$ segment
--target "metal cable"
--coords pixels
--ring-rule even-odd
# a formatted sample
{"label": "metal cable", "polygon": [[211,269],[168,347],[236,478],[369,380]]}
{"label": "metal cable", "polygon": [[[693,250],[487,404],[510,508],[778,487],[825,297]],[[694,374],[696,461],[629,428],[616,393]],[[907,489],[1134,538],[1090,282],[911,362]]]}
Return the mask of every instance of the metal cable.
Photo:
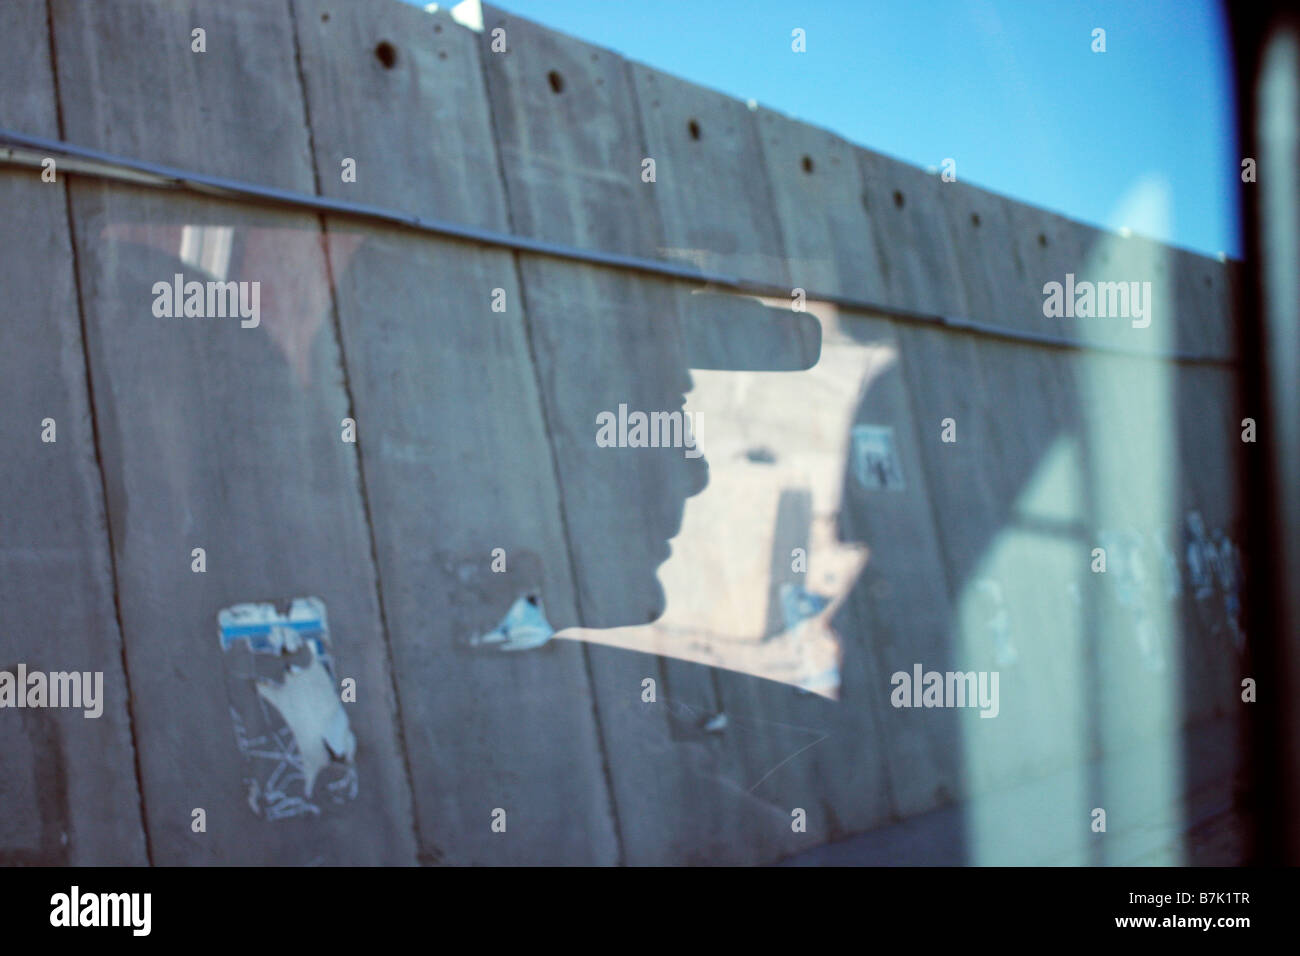
{"label": "metal cable", "polygon": [[[371,220],[439,236],[575,262],[626,270],[668,279],[706,285],[746,295],[790,298],[791,288],[662,261],[571,246],[435,219],[427,219],[392,208],[328,198],[190,171],[0,128],[0,162],[38,167],[45,156],[61,157],[68,173],[159,188],[174,188],[246,202],[265,203]],[[1184,363],[1235,366],[1235,357],[1182,352],[1140,350],[1004,328],[963,318],[913,310],[854,297],[806,290],[806,300],[827,302],[847,310],[880,314],[903,323],[960,331],[1000,340],[1075,351],[1096,352]]]}

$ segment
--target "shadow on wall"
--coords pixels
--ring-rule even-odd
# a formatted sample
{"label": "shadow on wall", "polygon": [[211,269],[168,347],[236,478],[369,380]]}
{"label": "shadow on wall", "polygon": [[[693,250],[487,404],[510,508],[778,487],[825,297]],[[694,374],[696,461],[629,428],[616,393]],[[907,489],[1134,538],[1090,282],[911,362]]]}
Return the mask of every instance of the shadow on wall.
{"label": "shadow on wall", "polygon": [[[426,475],[434,500],[420,503],[455,539],[476,540],[474,524],[492,502],[437,499],[441,474],[471,457],[494,462],[540,511],[558,505],[534,484],[553,473],[583,514],[565,513],[566,548],[532,528],[506,546],[498,583],[488,547],[475,570],[413,554],[435,593],[466,592],[478,605],[467,617],[432,616],[415,641],[551,654],[568,639],[655,655],[668,721],[636,725],[659,762],[688,765],[718,788],[698,813],[780,815],[813,800],[831,838],[963,801],[968,813],[960,840],[946,826],[937,857],[951,862],[1118,861],[1127,853],[1087,845],[1093,811],[1106,807],[1128,830],[1167,810],[1190,785],[1191,765],[1224,765],[1195,751],[1154,761],[1137,781],[1122,785],[1097,762],[1138,743],[1162,739],[1190,720],[1222,716],[1234,682],[1222,678],[1241,642],[1234,596],[1239,581],[1224,468],[1206,469],[1195,426],[1177,421],[1190,407],[1214,416],[1218,372],[1162,366],[1145,359],[1100,358],[911,328],[811,301],[807,313],[787,313],[788,304],[708,296],[695,315],[628,305],[626,277],[565,265],[614,306],[605,315],[571,315],[562,329],[545,327],[546,287],[530,287],[533,363],[555,403],[544,410],[553,460],[522,460],[499,424],[532,400],[533,381],[510,390],[413,396],[401,366],[362,373],[399,419],[410,401],[436,402],[445,427],[417,455],[392,442],[387,424],[361,421],[359,446],[377,462]],[[330,321],[328,280],[302,265],[320,249],[316,234],[204,224],[110,224],[102,235],[124,255],[145,257],[135,275],[238,282],[256,260],[259,274],[289,277],[262,292],[262,328],[283,365],[276,391],[306,383],[317,330]],[[393,332],[364,280],[391,252],[382,236],[330,232],[328,249],[340,298],[373,303],[371,335]],[[428,321],[455,350],[454,324],[481,320],[449,312],[430,299]],[[376,528],[406,522],[409,502],[376,501]],[[492,341],[441,358],[465,365],[494,361]],[[201,318],[200,339],[238,329]],[[645,298],[670,296],[664,284],[643,280]],[[473,705],[510,712],[512,700],[498,697]],[[794,852],[798,843],[780,839],[765,854]],[[1105,573],[1097,572],[1095,548],[1105,549]],[[172,473],[190,460],[177,448]],[[974,672],[973,685],[947,677]]]}

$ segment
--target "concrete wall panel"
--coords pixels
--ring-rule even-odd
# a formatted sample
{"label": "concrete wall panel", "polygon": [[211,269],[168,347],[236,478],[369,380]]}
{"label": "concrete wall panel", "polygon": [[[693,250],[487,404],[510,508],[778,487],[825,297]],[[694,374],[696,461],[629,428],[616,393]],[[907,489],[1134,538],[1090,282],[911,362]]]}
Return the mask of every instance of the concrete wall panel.
{"label": "concrete wall panel", "polygon": [[652,192],[662,220],[664,241],[663,257],[685,261],[707,271],[736,275],[779,285],[789,285],[789,275],[777,217],[764,168],[759,132],[754,112],[737,100],[635,62],[628,67],[636,95],[646,155],[655,158],[658,172]]}
{"label": "concrete wall panel", "polygon": [[[8,823],[0,840],[0,863],[141,864],[146,856],[119,629],[113,602],[113,574],[86,376],[64,174],[56,170],[56,182],[42,182],[40,168],[0,170],[0,205],[6,227],[0,235],[0,284],[6,304],[0,326],[0,449],[5,461],[0,530],[0,668],[13,673],[20,662],[31,671],[102,672],[102,716],[87,719],[84,710],[3,710],[0,738],[0,798]],[[21,0],[0,8],[0,75],[6,95],[0,98],[0,126],[57,139],[59,132],[44,2]],[[53,419],[54,442],[42,442],[44,419]]]}
{"label": "concrete wall panel", "polygon": [[[1070,606],[1071,560],[1081,521],[1081,487],[1066,478],[1078,464],[1078,451],[1069,445],[1070,376],[1061,356],[1044,350],[982,341],[970,336],[903,326],[899,331],[906,385],[918,424],[920,455],[953,608],[945,635],[956,670],[999,673],[1000,709],[996,720],[962,712],[956,734],[962,759],[960,793],[978,795],[1077,761],[1087,747],[1083,689],[1067,680],[1080,671],[1080,624]],[[860,150],[869,201],[885,233],[894,236],[894,303],[971,318],[977,321],[1026,328],[1026,283],[1010,243],[1009,211],[999,198]],[[953,419],[956,442],[942,442],[940,422]],[[1063,819],[1037,821],[1048,832],[1065,833]],[[978,826],[968,833],[975,854],[985,853]],[[1060,794],[1067,805],[1076,795]]]}
{"label": "concrete wall panel", "polygon": [[[852,832],[878,823],[883,809],[903,816],[937,806],[957,797],[961,751],[951,713],[890,707],[891,675],[900,671],[910,675],[914,664],[946,671],[951,659],[946,630],[949,613],[945,572],[935,537],[928,488],[918,444],[940,439],[940,420],[918,427],[904,383],[894,323],[812,302],[810,310],[824,317],[823,361],[832,363],[835,349],[868,348],[877,356],[872,372],[858,386],[857,406],[849,411],[852,425],[891,428],[902,474],[898,487],[885,490],[866,487],[854,459],[854,440],[843,443],[849,454],[837,465],[843,498],[837,524],[840,539],[866,545],[870,557],[835,624],[843,643],[843,689],[835,716],[834,738],[818,748],[830,766],[816,768],[841,826]],[[808,288],[884,301],[888,297],[877,239],[863,201],[864,192],[857,152],[836,137],[765,110],[759,113],[769,183],[792,269],[806,269]],[[876,781],[882,801],[870,796],[860,776],[876,760],[889,778]],[[843,768],[864,765],[854,779]],[[851,786],[835,786],[848,775]]]}
{"label": "concrete wall panel", "polygon": [[794,120],[761,106],[756,113],[768,180],[789,267],[791,284],[806,290],[833,293],[881,302],[888,302],[887,266],[865,205],[866,200],[855,148],[835,134]]}
{"label": "concrete wall panel", "polygon": [[[362,242],[345,263],[334,245],[340,322],[363,435],[360,440],[394,652],[424,855],[450,863],[611,863],[618,855],[581,647],[568,642],[514,654],[474,651],[464,642],[495,627],[518,597],[537,586],[552,622],[577,620],[555,480],[523,318],[523,302],[511,254],[387,230],[357,229],[345,219],[330,219],[330,234]],[[322,193],[501,230],[509,228],[475,35],[450,19],[385,1],[339,9],[337,4],[311,0],[295,4]],[[357,182],[343,183],[339,164],[345,155],[358,158]],[[387,69],[372,51],[385,41],[395,49],[395,63]],[[491,812],[498,806],[508,812],[505,834],[490,830]],[[491,571],[493,548],[504,548],[505,572]],[[504,293],[504,311],[492,310],[494,288]]]}
{"label": "concrete wall panel", "polygon": [[[99,419],[148,819],[155,863],[411,863],[415,858],[409,793],[391,700],[391,683],[354,446],[342,440],[349,404],[328,308],[328,280],[316,218],[90,183],[74,183],[72,197],[97,413]],[[247,2],[167,5],[131,0],[111,6],[56,2],[53,13],[65,134],[73,142],[278,186],[311,191],[312,172],[288,6]],[[309,596],[323,599],[329,616],[337,676],[355,678],[358,701],[346,710],[357,744],[358,788],[354,800],[334,808],[325,793],[313,794],[318,810],[275,821],[251,813],[223,675],[227,662],[217,642],[216,613],[233,604]],[[261,282],[261,325],[248,329],[232,318],[158,318],[152,285],[175,275]],[[191,548],[206,548],[206,573],[191,572]],[[206,29],[207,53],[191,52],[193,27]],[[206,833],[192,830],[192,809],[206,810]],[[136,97],[148,89],[151,109],[141,110]],[[148,55],[122,56],[125,49],[148,50]]]}
{"label": "concrete wall panel", "polygon": [[[655,572],[678,528],[685,500],[704,483],[706,465],[676,449],[597,448],[596,417],[603,410],[678,410],[691,387],[677,305],[679,290],[663,282],[521,255],[520,270],[575,566],[581,621],[587,627],[631,626],[655,619],[665,600]],[[663,254],[651,184],[641,181],[642,148],[633,93],[622,58],[489,8],[485,12],[482,48],[515,230],[553,241],[651,256]],[[719,709],[708,669],[628,650],[587,646],[625,860],[632,863],[757,859],[762,852],[756,830],[789,833],[786,814],[778,814],[738,785],[733,735],[710,735],[701,728]],[[510,52],[491,52],[491,30],[505,28]],[[644,679],[663,682],[654,704],[641,700]]]}
{"label": "concrete wall panel", "polygon": [[865,149],[855,148],[864,188],[864,208],[871,223],[888,293],[886,305],[918,311],[963,316],[969,312],[959,259],[937,191],[942,185],[938,177],[883,155]]}

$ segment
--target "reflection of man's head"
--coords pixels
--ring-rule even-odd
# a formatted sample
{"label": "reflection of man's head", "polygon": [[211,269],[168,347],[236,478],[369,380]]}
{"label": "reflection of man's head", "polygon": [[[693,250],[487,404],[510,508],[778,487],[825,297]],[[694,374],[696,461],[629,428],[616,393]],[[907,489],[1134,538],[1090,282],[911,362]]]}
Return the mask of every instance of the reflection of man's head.
{"label": "reflection of man's head", "polygon": [[[855,420],[865,391],[893,364],[893,350],[881,344],[856,342],[839,331],[835,309],[810,303],[811,313],[791,313],[788,302],[765,302],[728,319],[728,306],[710,296],[696,313],[688,311],[684,335],[695,385],[685,406],[706,421],[709,487],[687,503],[672,555],[660,570],[668,607],[654,626],[630,627],[614,632],[573,631],[564,635],[678,657],[754,674],[834,696],[838,685],[839,642],[830,624],[864,565],[865,551],[858,542],[843,539],[838,520],[845,494],[844,476],[867,469],[867,456],[855,460]],[[882,475],[861,471],[867,485],[891,489],[902,483],[888,444],[874,435]]]}
{"label": "reflection of man's head", "polygon": [[[697,645],[693,632],[738,636],[822,673],[833,665],[808,649],[829,638],[807,624],[853,581],[860,560],[837,560],[834,530],[838,493],[831,478],[845,462],[855,392],[840,394],[838,367],[808,370],[818,359],[821,334],[816,317],[791,311],[788,303],[766,303],[607,270],[551,262],[530,279],[529,317],[554,462],[515,460],[514,449],[495,445],[490,431],[478,429],[475,449],[453,447],[445,435],[427,435],[430,456],[480,454],[521,475],[555,470],[573,565],[577,620],[565,620],[562,601],[546,603],[553,627],[638,628],[661,619],[672,598],[674,608],[665,625]],[[313,343],[328,320],[332,289],[351,296],[355,270],[371,269],[386,253],[362,232],[327,232],[329,271],[324,266],[319,232],[215,223],[123,223],[107,224],[104,238],[157,257],[146,271],[202,281],[260,278],[263,296],[261,325],[238,333],[268,339],[301,388],[309,384]],[[721,481],[682,528],[688,499],[701,494],[710,480],[706,455],[721,464]],[[768,665],[732,655],[716,663],[762,673]],[[433,311],[430,322],[467,321]],[[598,312],[578,307],[593,300],[609,304]],[[676,537],[680,553],[665,570]],[[543,614],[544,591],[530,613]]]}

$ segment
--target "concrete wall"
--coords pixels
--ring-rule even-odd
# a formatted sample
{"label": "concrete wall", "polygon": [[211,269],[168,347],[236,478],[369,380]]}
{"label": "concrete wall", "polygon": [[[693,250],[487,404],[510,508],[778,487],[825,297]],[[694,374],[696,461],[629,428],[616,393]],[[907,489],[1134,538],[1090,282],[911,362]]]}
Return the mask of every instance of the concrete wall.
{"label": "concrete wall", "polygon": [[[104,671],[104,717],[5,710],[6,815],[0,853],[4,862],[467,864],[765,862],[956,807],[965,817],[928,859],[955,862],[1124,862],[1155,819],[1177,834],[1187,792],[1227,793],[1236,759],[1221,743],[1239,705],[1228,548],[1236,513],[1228,468],[1238,435],[1230,366],[1082,352],[919,326],[888,317],[890,308],[929,311],[1100,347],[1225,354],[1232,267],[1137,238],[1121,238],[920,170],[490,7],[431,14],[391,0],[17,2],[0,8],[3,126],[194,170],[608,252],[658,258],[808,291],[822,346],[815,368],[783,354],[807,346],[788,300],[765,302],[775,335],[700,333],[719,307],[686,284],[415,233],[354,218],[277,209],[0,166],[6,300],[0,425],[6,461],[0,545],[0,665]],[[251,810],[214,621],[230,605],[311,595],[328,606],[336,677],[355,679],[356,795],[279,821]],[[781,669],[806,632],[775,625],[795,543],[846,562],[823,623],[838,647],[833,693],[810,693]],[[262,325],[153,316],[151,286],[177,273],[262,282]],[[592,439],[597,414],[618,408],[704,411],[703,460],[669,449],[600,449]],[[1044,317],[1042,285],[1066,277],[1152,282],[1154,322]],[[999,671],[1001,714],[891,707],[891,674],[924,669]],[[561,636],[534,650],[492,654],[467,646],[530,592]],[[860,427],[891,430],[900,482],[876,487],[856,467]],[[814,293],[878,301],[880,313],[839,309]],[[1106,842],[1088,841],[1094,807],[1112,815]],[[1094,547],[1108,547],[1107,574],[1091,573]],[[40,441],[42,418],[57,419],[58,442]],[[192,28],[205,29],[207,52],[191,52]],[[1188,530],[1196,511],[1208,545]]]}
{"label": "concrete wall", "polygon": [[[100,671],[104,674],[104,713],[91,721],[74,711],[5,711],[0,798],[5,808],[0,860],[6,863],[62,862],[78,864],[144,863],[146,856],[119,621],[115,612],[112,564],[84,351],[68,196],[64,182],[37,189],[30,172],[0,168],[0,197],[7,225],[0,233],[0,284],[9,303],[0,326],[0,393],[4,397],[0,431],[6,458],[0,537],[0,668],[11,670],[21,661],[34,669]],[[25,3],[6,8],[0,38],[6,94],[0,103],[0,123],[51,137],[59,132],[44,5]],[[53,419],[53,442],[41,442],[45,419]]]}

